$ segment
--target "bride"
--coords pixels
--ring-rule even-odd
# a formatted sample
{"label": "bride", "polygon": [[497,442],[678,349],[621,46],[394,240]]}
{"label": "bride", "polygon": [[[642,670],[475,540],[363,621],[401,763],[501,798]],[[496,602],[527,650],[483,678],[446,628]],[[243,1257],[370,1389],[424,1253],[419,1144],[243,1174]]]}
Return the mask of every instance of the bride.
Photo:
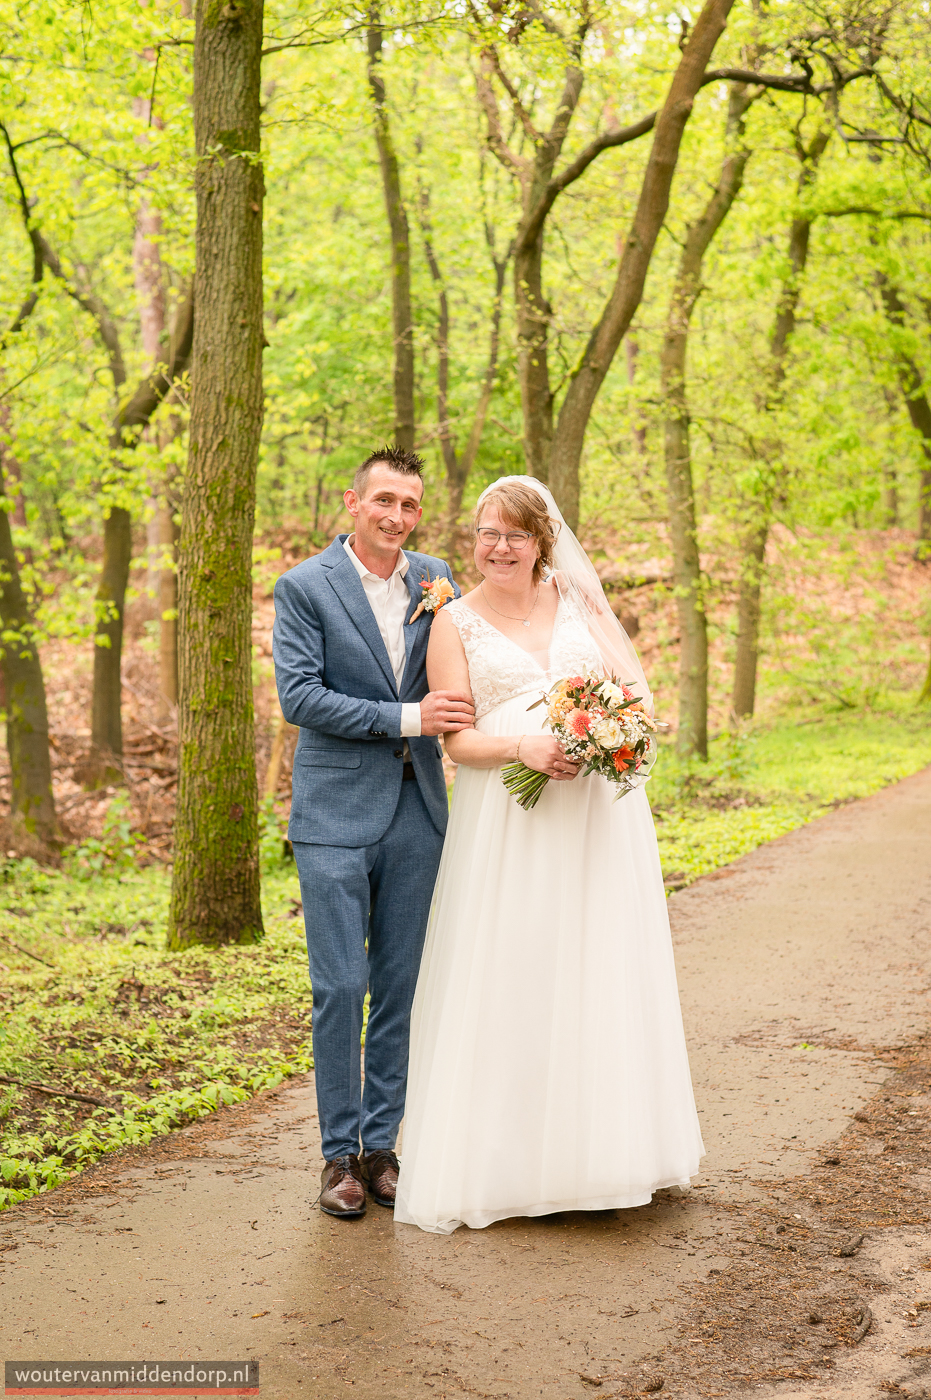
{"label": "bride", "polygon": [[[504,477],[484,492],[477,506],[475,564],[483,578],[479,588],[439,610],[433,621],[427,663],[431,690],[472,691],[476,728],[447,736],[447,749],[459,769],[413,1012],[410,1071],[395,1219],[445,1234],[464,1224],[478,1229],[502,1218],[642,1205],[660,1188],[688,1184],[704,1151],[691,1088],[660,864],[649,803],[642,788],[614,801],[616,788],[597,773],[583,778],[542,725],[546,707],[527,708],[561,678],[597,668],[631,684],[649,708],[652,700],[633,648],[608,607],[596,573],[547,489],[531,477]],[[525,812],[502,785],[501,766],[518,759],[551,778],[535,808]]]}

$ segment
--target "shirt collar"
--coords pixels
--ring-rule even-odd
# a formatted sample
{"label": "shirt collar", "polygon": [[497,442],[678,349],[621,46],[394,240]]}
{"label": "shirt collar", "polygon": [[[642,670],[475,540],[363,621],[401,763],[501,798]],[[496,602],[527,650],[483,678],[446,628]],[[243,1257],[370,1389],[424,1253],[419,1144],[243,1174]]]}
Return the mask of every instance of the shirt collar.
{"label": "shirt collar", "polygon": [[399,557],[394,570],[388,578],[384,579],[367,569],[355,553],[352,545],[355,539],[355,533],[351,533],[344,542],[343,547],[361,579],[372,579],[390,586],[396,576],[405,577],[410,566],[410,562],[403,550],[399,551]]}

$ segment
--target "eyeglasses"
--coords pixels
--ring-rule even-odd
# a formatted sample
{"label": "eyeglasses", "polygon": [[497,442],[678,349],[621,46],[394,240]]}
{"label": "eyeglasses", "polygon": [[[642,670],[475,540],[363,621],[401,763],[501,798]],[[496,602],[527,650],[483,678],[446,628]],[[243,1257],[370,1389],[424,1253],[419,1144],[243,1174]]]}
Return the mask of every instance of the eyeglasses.
{"label": "eyeglasses", "polygon": [[533,538],[532,534],[521,531],[511,531],[504,534],[496,529],[483,527],[476,531],[477,538],[485,547],[493,547],[498,544],[499,539],[504,538],[509,548],[516,550],[521,550],[527,546]]}

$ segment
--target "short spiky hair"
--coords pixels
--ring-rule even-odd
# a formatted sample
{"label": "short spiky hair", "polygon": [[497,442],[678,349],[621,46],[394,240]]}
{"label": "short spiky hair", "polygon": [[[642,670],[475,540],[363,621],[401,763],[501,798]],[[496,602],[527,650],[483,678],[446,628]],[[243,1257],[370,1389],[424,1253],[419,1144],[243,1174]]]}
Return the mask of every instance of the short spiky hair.
{"label": "short spiky hair", "polygon": [[396,446],[385,446],[380,450],[373,452],[356,470],[353,482],[353,490],[361,497],[364,492],[372,467],[376,465],[382,464],[399,473],[421,478],[425,464],[423,459],[415,452]]}

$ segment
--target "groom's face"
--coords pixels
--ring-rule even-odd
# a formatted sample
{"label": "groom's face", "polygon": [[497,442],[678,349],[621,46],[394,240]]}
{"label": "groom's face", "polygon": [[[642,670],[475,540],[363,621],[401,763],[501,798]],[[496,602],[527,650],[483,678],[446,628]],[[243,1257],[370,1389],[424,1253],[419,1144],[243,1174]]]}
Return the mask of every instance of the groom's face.
{"label": "groom's face", "polygon": [[344,495],[345,504],[355,521],[356,543],[365,551],[384,556],[393,555],[402,547],[422,515],[421,503],[423,484],[418,476],[398,472],[385,465],[375,464],[371,469],[361,495],[351,488]]}

